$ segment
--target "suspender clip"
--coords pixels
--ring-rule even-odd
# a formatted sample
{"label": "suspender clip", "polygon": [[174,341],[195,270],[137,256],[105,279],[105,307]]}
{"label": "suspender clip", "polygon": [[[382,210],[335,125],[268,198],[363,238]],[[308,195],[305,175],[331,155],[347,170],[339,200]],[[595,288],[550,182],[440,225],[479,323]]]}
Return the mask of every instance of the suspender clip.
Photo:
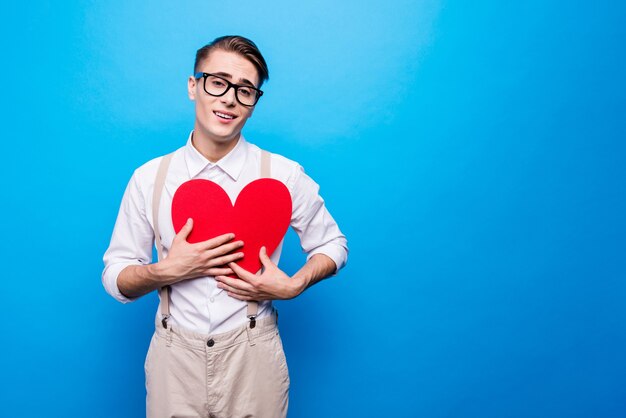
{"label": "suspender clip", "polygon": [[162,322],[162,324],[163,328],[167,329],[167,320],[169,319],[170,315],[163,315]]}
{"label": "suspender clip", "polygon": [[251,329],[255,328],[256,324],[256,315],[249,315],[248,317],[250,320],[250,327]]}

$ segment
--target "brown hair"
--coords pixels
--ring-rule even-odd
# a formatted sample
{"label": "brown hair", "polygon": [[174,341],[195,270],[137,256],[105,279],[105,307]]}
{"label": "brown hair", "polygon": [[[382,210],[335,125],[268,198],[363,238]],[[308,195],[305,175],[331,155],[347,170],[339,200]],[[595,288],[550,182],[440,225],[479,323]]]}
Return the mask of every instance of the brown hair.
{"label": "brown hair", "polygon": [[201,62],[206,59],[213,50],[218,49],[225,51],[238,53],[251,62],[255,67],[258,73],[259,79],[259,89],[263,83],[269,79],[269,74],[266,62],[256,45],[253,41],[241,36],[223,36],[217,38],[212,42],[204,46],[197,51],[194,66],[194,73],[198,72],[198,67]]}

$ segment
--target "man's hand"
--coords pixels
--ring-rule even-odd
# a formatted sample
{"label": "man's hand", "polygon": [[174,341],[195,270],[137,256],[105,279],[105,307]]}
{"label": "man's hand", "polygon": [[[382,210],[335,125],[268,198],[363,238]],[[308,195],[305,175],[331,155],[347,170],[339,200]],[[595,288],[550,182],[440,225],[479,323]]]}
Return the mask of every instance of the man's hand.
{"label": "man's hand", "polygon": [[161,273],[166,276],[176,277],[182,280],[206,276],[212,276],[233,274],[233,270],[225,265],[244,257],[242,252],[232,253],[244,245],[242,241],[229,242],[235,237],[231,232],[202,242],[190,244],[186,241],[193,228],[193,221],[191,217],[175,237],[167,257],[161,263]]}
{"label": "man's hand", "polygon": [[288,276],[274,264],[268,256],[265,247],[261,247],[259,257],[264,269],[261,275],[257,275],[249,272],[239,266],[234,262],[229,263],[229,266],[239,278],[226,277],[226,275],[219,275],[215,277],[218,283],[218,288],[225,290],[229,296],[241,300],[253,300],[257,301],[264,300],[289,299],[296,297],[306,288],[305,282]]}

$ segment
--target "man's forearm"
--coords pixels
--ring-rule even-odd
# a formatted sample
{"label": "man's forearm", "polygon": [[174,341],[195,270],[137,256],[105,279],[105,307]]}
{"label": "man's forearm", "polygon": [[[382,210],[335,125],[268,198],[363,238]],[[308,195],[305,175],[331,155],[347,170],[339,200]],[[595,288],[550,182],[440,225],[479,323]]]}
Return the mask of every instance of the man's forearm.
{"label": "man's forearm", "polygon": [[123,269],[118,276],[117,281],[118,288],[123,295],[129,298],[136,298],[149,293],[154,290],[176,282],[172,278],[165,275],[159,263],[145,265],[130,265]]}
{"label": "man's forearm", "polygon": [[298,295],[299,294],[316,283],[326,278],[335,273],[337,267],[334,261],[329,257],[323,254],[316,254],[307,261],[307,263],[291,278],[297,282],[299,289]]}

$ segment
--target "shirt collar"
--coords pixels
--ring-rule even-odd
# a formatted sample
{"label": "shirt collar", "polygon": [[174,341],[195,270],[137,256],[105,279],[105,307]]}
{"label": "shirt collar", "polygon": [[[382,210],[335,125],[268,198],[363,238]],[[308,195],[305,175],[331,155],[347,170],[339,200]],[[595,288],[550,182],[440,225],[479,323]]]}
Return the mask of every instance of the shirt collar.
{"label": "shirt collar", "polygon": [[216,165],[220,168],[236,182],[244,166],[247,155],[247,142],[241,134],[236,146],[230,152],[214,164],[207,159],[196,149],[192,143],[192,132],[189,136],[185,149],[185,160],[189,173],[190,178],[193,178],[208,166],[209,167]]}

